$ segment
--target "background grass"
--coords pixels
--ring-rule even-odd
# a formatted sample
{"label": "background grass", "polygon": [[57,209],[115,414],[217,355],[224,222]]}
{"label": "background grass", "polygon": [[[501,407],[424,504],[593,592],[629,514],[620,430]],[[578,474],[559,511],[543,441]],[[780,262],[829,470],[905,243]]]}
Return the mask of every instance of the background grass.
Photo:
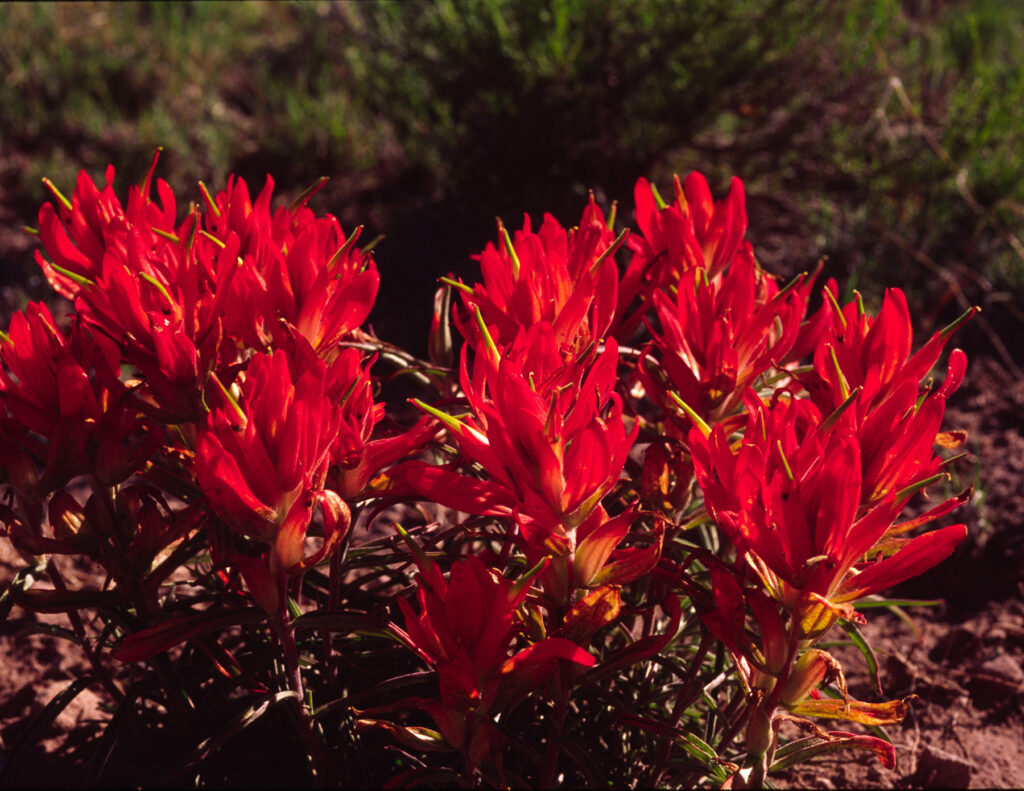
{"label": "background grass", "polygon": [[493,236],[495,214],[517,228],[522,212],[552,211],[566,225],[575,222],[591,188],[600,201],[632,205],[632,182],[645,175],[667,188],[672,173],[702,169],[720,195],[735,172],[747,183],[751,238],[766,268],[784,275],[808,268],[825,254],[828,274],[876,303],[885,285],[909,291],[922,332],[932,331],[973,303],[985,311],[961,337],[969,352],[998,355],[1011,367],[1024,361],[1020,336],[1024,312],[1024,3],[1001,0],[874,2],[639,0],[623,3],[576,0],[439,0],[397,3],[0,4],[0,262],[8,310],[44,292],[32,264],[32,240],[16,229],[35,224],[44,174],[69,191],[80,167],[99,180],[107,162],[114,162],[122,190],[142,177],[155,147],[165,147],[160,173],[186,201],[200,178],[214,188],[234,171],[258,188],[269,171],[283,201],[325,174],[332,178],[314,205],[385,239],[377,247],[383,290],[371,319],[380,335],[419,351],[425,334],[435,278],[447,272],[472,274],[471,256]]}

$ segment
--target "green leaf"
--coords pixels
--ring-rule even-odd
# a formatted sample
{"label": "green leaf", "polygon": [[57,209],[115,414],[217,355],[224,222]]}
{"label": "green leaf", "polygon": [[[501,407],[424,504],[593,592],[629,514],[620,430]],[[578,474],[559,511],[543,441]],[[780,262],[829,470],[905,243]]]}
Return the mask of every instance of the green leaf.
{"label": "green leaf", "polygon": [[854,605],[855,609],[864,609],[886,607],[932,607],[941,605],[945,603],[945,599],[919,600],[921,599],[893,599],[873,598],[869,597],[858,601]]}
{"label": "green leaf", "polygon": [[15,603],[16,594],[22,593],[33,585],[42,571],[42,566],[29,566],[20,570],[10,582],[5,586],[0,594],[0,625],[5,623]]}
{"label": "green leaf", "polygon": [[147,659],[180,643],[211,631],[221,630],[229,626],[258,623],[266,619],[266,614],[256,607],[225,611],[204,612],[172,617],[154,626],[127,636],[112,652],[112,656],[122,662],[138,661]]}
{"label": "green leaf", "polygon": [[878,663],[876,655],[872,648],[858,628],[854,623],[845,619],[840,619],[839,623],[840,627],[844,630],[864,657],[872,680],[878,693],[882,695],[882,689],[878,673]]}
{"label": "green leaf", "polygon": [[40,634],[67,640],[77,645],[81,645],[79,638],[69,629],[52,624],[40,623],[33,623],[19,630],[17,634],[17,639],[21,639],[33,634]]}
{"label": "green leaf", "polygon": [[410,686],[430,681],[436,678],[436,674],[432,669],[427,671],[418,671],[393,678],[369,688],[365,688],[345,697],[338,698],[322,705],[314,711],[313,717],[317,718],[330,712],[354,707],[358,705],[363,705],[362,701],[377,701],[386,698],[388,693]]}
{"label": "green leaf", "polygon": [[106,725],[87,766],[82,773],[82,787],[101,787],[100,779],[124,729],[125,723],[135,723],[135,713],[133,705],[137,697],[149,688],[154,678],[150,676],[132,684],[125,692],[125,696],[119,703],[116,710]]}
{"label": "green leaf", "polygon": [[781,747],[776,751],[773,764],[769,767],[769,772],[777,772],[789,767],[808,761],[819,756],[844,750],[856,749],[869,751],[875,753],[883,764],[889,768],[893,768],[895,756],[892,746],[872,736],[858,735],[841,732],[833,732],[828,740],[817,737],[809,737],[791,742]]}
{"label": "green leaf", "polygon": [[241,712],[230,720],[212,735],[202,741],[182,767],[164,776],[157,784],[162,786],[170,784],[184,773],[199,764],[233,737],[258,720],[273,705],[290,698],[298,700],[295,692],[288,690],[266,696]]}
{"label": "green leaf", "polygon": [[394,636],[388,628],[388,623],[381,618],[354,611],[339,611],[321,610],[304,614],[294,620],[293,625],[296,630],[326,630],[339,633],[353,633],[367,636],[382,637],[392,640]]}

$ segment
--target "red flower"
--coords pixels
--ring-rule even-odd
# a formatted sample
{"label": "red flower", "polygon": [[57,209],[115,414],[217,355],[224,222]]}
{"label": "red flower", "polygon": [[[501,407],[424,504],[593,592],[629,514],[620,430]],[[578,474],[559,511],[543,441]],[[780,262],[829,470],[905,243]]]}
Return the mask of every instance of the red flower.
{"label": "red flower", "polygon": [[[7,333],[0,333],[0,421],[3,438],[3,461],[14,488],[26,496],[38,496],[61,486],[72,476],[84,473],[94,474],[103,485],[113,485],[134,472],[160,438],[148,430],[128,401],[128,388],[118,380],[119,364],[117,351],[106,338],[93,336],[77,322],[68,333],[59,328],[45,305],[30,302],[25,312],[14,315]],[[45,465],[41,476],[36,467],[37,460]]]}
{"label": "red flower", "polygon": [[471,380],[463,349],[462,378],[474,414],[458,420],[417,401],[417,405],[440,419],[457,437],[462,453],[488,470],[492,480],[485,482],[421,464],[408,467],[407,479],[425,495],[442,504],[476,513],[510,513],[513,509],[531,521],[528,528],[563,539],[585,520],[617,481],[639,426],[627,433],[619,396],[613,392],[618,351],[613,339],[592,363],[579,359],[556,366],[559,355],[552,349],[549,325],[540,324],[521,334],[517,343],[499,353],[496,348],[477,355]]}
{"label": "red flower", "polygon": [[[371,481],[384,468],[424,445],[436,433],[437,425],[435,419],[425,416],[407,431],[393,436],[371,439],[375,426],[384,418],[384,404],[373,402],[372,383],[369,371],[376,358],[372,358],[363,365],[358,349],[348,348],[341,350],[327,372],[327,394],[330,401],[340,407],[340,426],[331,448],[331,466],[328,478],[334,490],[349,501],[365,496],[371,488],[386,487],[387,483],[378,481],[371,486]],[[315,364],[316,360],[310,348],[307,364]]]}
{"label": "red flower", "polygon": [[629,245],[634,255],[620,283],[613,334],[620,338],[628,338],[640,325],[654,291],[661,290],[670,291],[685,271],[699,267],[707,270],[709,279],[713,279],[738,256],[752,257],[751,245],[743,241],[747,223],[743,183],[733,177],[727,198],[715,204],[705,178],[695,171],[682,183],[675,177],[675,203],[666,205],[646,178],[638,180],[634,190],[636,220],[642,235],[630,237]]}
{"label": "red flower", "polygon": [[216,200],[208,197],[205,217],[194,211],[175,229],[175,198],[163,180],[156,185],[162,201],[159,206],[148,198],[156,156],[142,189],[133,187],[125,210],[112,192],[113,169],[108,167],[106,184],[101,192],[83,172],[70,202],[56,192],[58,207],[47,204],[40,210],[40,235],[53,261],[36,256],[55,289],[73,299],[83,319],[119,344],[125,361],[139,369],[147,388],[139,395],[149,402],[151,414],[171,423],[201,420],[203,395],[209,373],[239,363],[239,342],[261,350],[288,345],[290,336],[302,336],[324,360],[334,360],[339,339],[363,323],[377,293],[378,277],[371,259],[353,246],[359,231],[346,237],[333,217],[318,218],[303,204],[312,191],[291,207],[270,214],[271,179],[252,206],[244,182],[233,179]]}
{"label": "red flower", "polygon": [[[840,407],[853,391],[860,387],[856,413],[859,422],[870,410],[878,407],[904,384],[911,383],[915,389],[932,368],[952,332],[977,311],[973,307],[952,324],[933,335],[919,351],[910,356],[913,341],[912,326],[905,296],[900,289],[887,289],[878,315],[874,318],[865,312],[859,297],[840,309],[834,300],[831,290],[825,289],[831,308],[831,320],[815,351],[813,370],[797,376],[820,410],[826,415]],[[944,395],[949,394],[960,382],[956,381]]]}
{"label": "red flower", "polygon": [[100,191],[84,170],[80,172],[70,202],[51,183],[46,182],[57,200],[57,208],[46,202],[39,211],[40,238],[53,260],[48,262],[38,250],[35,257],[51,284],[63,296],[72,300],[101,277],[104,256],[112,245],[123,245],[127,227],[134,227],[145,236],[149,248],[162,248],[160,240],[175,235],[176,207],[173,192],[163,179],[157,182],[160,206],[150,200],[151,183],[159,156],[159,150],[154,156],[150,169],[142,187],[133,187],[129,193],[128,210],[124,209],[113,189],[114,167],[107,166],[104,188]]}
{"label": "red flower", "polygon": [[[49,262],[37,251],[37,259],[53,286],[62,294],[76,300],[76,309],[84,321],[119,344],[125,361],[136,366],[145,378],[152,411],[169,422],[192,421],[202,414],[201,391],[207,366],[201,363],[199,348],[207,339],[216,345],[206,355],[213,362],[220,333],[213,331],[217,313],[212,309],[215,271],[197,263],[195,246],[196,214],[191,214],[176,230],[174,195],[162,180],[157,183],[161,206],[149,200],[150,187],[158,156],[154,159],[142,189],[132,186],[126,210],[113,193],[113,169],[108,167],[104,189],[100,191],[82,171],[71,202],[58,193],[58,209],[46,203],[40,211],[40,236],[53,261]],[[236,267],[237,248],[228,252],[231,268]],[[222,257],[217,272],[226,270]]]}
{"label": "red flower", "polygon": [[570,640],[563,638],[547,638],[509,656],[512,645],[520,630],[518,610],[529,590],[528,579],[515,583],[486,568],[478,557],[471,556],[455,563],[446,582],[438,566],[420,557],[417,595],[420,611],[418,615],[405,600],[398,600],[406,623],[404,637],[411,648],[438,671],[442,704],[455,711],[489,713],[496,706],[510,701],[510,694],[524,675],[536,680],[553,669],[560,658],[589,667],[595,665],[595,658]]}
{"label": "red flower", "polygon": [[234,235],[240,240],[239,258],[244,264],[230,285],[234,299],[225,307],[227,328],[256,349],[282,345],[281,326],[305,338],[321,357],[330,362],[336,357],[338,340],[364,322],[376,297],[380,279],[371,256],[354,246],[361,228],[346,236],[334,216],[318,217],[304,204],[317,189],[310,190],[289,207],[280,207],[271,214],[270,204],[274,185],[270,176],[253,205],[245,181],[231,177],[225,190],[207,201],[205,223],[210,235],[227,245]]}
{"label": "red flower", "polygon": [[[326,367],[321,361],[293,379],[284,351],[272,355],[255,355],[250,362],[241,385],[239,403],[230,402],[211,410],[206,428],[199,433],[196,452],[196,476],[214,511],[233,529],[271,544],[270,567],[276,574],[303,569],[325,558],[348,529],[348,508],[336,494],[323,489],[333,443],[339,429],[341,409],[326,396]],[[325,540],[322,548],[311,557],[304,559],[304,540],[317,501],[323,508]]]}
{"label": "red flower", "polygon": [[827,603],[840,604],[891,586],[936,564],[948,556],[967,532],[963,524],[946,527],[900,544],[893,555],[878,560],[872,557],[873,550],[886,535],[902,504],[890,494],[866,510],[860,509],[862,482],[860,444],[851,432],[822,427],[821,414],[805,399],[780,399],[768,406],[751,393],[747,400],[749,416],[742,444],[734,451],[720,425],[706,436],[696,428],[689,434],[695,470],[709,512],[751,564],[773,596],[794,610]]}
{"label": "red flower", "polygon": [[492,242],[475,258],[480,262],[482,281],[471,289],[461,285],[461,296],[468,315],[457,320],[463,334],[476,349],[483,342],[471,316],[479,309],[485,323],[493,328],[495,344],[504,345],[513,342],[519,330],[544,321],[552,326],[555,349],[571,354],[580,352],[593,341],[604,338],[615,310],[618,273],[613,255],[619,243],[592,195],[578,226],[568,232],[547,213],[538,233],[532,232],[529,216],[524,216],[523,228],[511,238],[499,221],[499,241],[496,247]]}
{"label": "red flower", "polygon": [[[675,300],[662,290],[655,291],[652,298],[662,332],[651,330],[661,358],[655,367],[653,358],[645,357],[639,368],[640,377],[654,401],[665,409],[673,406],[667,392],[674,389],[685,404],[709,424],[728,416],[740,402],[743,394],[767,369],[787,355],[799,333],[810,282],[805,285],[803,275],[783,291],[756,264],[751,257],[737,256],[727,270],[714,277],[702,266],[687,270],[680,276]],[[693,423],[673,408],[670,412],[683,437]]]}
{"label": "red flower", "polygon": [[[823,416],[842,411],[841,419],[857,435],[861,451],[863,478],[862,504],[877,502],[890,493],[901,493],[900,505],[924,482],[935,476],[942,462],[934,453],[946,400],[960,385],[966,369],[966,356],[958,349],[951,353],[944,382],[938,389],[921,391],[920,381],[932,368],[951,333],[975,311],[969,311],[948,327],[938,332],[916,353],[911,356],[912,330],[905,297],[898,289],[887,290],[880,313],[874,318],[865,312],[859,300],[852,301],[840,310],[832,298],[826,299],[831,311],[831,319],[815,352],[813,369],[796,375]],[[950,445],[962,440],[948,434],[942,441]]]}

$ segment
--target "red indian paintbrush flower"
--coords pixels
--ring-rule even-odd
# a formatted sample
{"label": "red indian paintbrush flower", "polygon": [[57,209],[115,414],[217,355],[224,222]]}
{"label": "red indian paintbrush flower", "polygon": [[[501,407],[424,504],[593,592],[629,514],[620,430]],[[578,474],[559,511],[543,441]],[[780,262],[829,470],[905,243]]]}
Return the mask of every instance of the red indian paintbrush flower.
{"label": "red indian paintbrush flower", "polygon": [[[643,358],[637,372],[655,402],[664,408],[673,406],[667,391],[674,390],[682,401],[707,423],[727,417],[741,401],[742,393],[775,363],[787,355],[798,336],[810,285],[802,274],[781,292],[772,278],[761,271],[752,257],[737,256],[726,270],[713,278],[703,266],[689,269],[680,276],[675,299],[659,289],[652,297],[661,331],[651,330],[659,354],[658,366],[650,355]],[[681,416],[673,408],[670,412],[683,438],[692,424],[689,417]]]}
{"label": "red indian paintbrush flower", "polygon": [[[154,160],[143,186],[131,188],[126,210],[113,193],[113,168],[108,168],[102,192],[81,172],[71,202],[57,192],[58,209],[47,203],[40,211],[40,235],[52,262],[37,253],[37,259],[56,290],[76,301],[76,309],[82,320],[120,345],[124,360],[142,373],[148,389],[137,397],[151,404],[151,412],[172,423],[193,420],[202,415],[201,390],[206,370],[217,356],[218,335],[213,297],[215,272],[197,262],[196,230],[198,219],[194,213],[175,229],[175,201],[169,187],[162,180],[157,183],[161,206],[150,200],[149,193],[158,156]],[[236,268],[237,241],[234,254],[229,250],[230,268],[225,267],[222,255],[218,272]],[[206,354],[209,365],[202,364],[200,348],[206,341],[213,344]]]}
{"label": "red indian paintbrush flower", "polygon": [[[966,534],[964,525],[955,525],[918,536],[899,545],[890,557],[874,557],[872,551],[885,536],[902,506],[891,493],[865,511],[860,508],[862,483],[860,446],[854,433],[826,426],[816,407],[806,399],[778,399],[768,406],[751,393],[747,396],[748,420],[741,445],[734,451],[719,424],[706,435],[699,429],[691,430],[690,443],[696,475],[703,492],[707,509],[759,575],[769,592],[793,611],[817,608],[826,626],[835,618],[820,613],[820,606],[839,605],[891,586],[943,561]],[[808,633],[821,628],[808,622]]]}
{"label": "red indian paintbrush flower", "polygon": [[471,556],[455,563],[447,582],[436,564],[419,562],[418,588],[419,614],[403,599],[398,600],[406,623],[407,642],[419,655],[439,672],[442,702],[451,709],[489,711],[504,697],[499,688],[514,681],[517,674],[526,674],[539,681],[538,670],[552,667],[557,659],[565,659],[587,666],[595,664],[595,658],[576,644],[564,638],[547,638],[509,656],[511,646],[519,631],[518,609],[527,596],[531,575],[515,584],[487,568],[477,556]]}
{"label": "red indian paintbrush flower", "polygon": [[289,335],[303,336],[324,360],[333,361],[339,340],[365,320],[377,292],[378,278],[371,259],[353,246],[359,231],[346,237],[333,217],[318,218],[305,205],[313,189],[290,207],[269,211],[273,184],[270,178],[253,207],[243,180],[230,179],[228,188],[214,199],[205,191],[208,211],[202,216],[195,210],[176,228],[174,195],[162,180],[157,184],[161,205],[149,199],[156,157],[142,188],[132,187],[126,210],[113,193],[111,168],[102,191],[82,172],[71,202],[55,191],[59,206],[45,205],[40,212],[40,236],[53,261],[36,256],[56,290],[75,300],[82,319],[120,344],[125,361],[140,370],[147,388],[139,396],[150,403],[151,413],[169,422],[201,421],[203,391],[210,371],[239,363],[239,344],[267,351],[287,344]]}
{"label": "red indian paintbrush flower", "polygon": [[[532,644],[511,655],[520,634],[525,631],[519,611],[529,593],[529,585],[539,566],[515,583],[489,569],[476,555],[455,561],[447,581],[440,569],[406,536],[413,550],[419,570],[416,578],[419,613],[404,599],[398,600],[405,622],[405,630],[393,623],[390,629],[439,675],[440,700],[421,697],[407,698],[397,703],[360,712],[356,728],[381,727],[406,743],[423,746],[425,735],[440,749],[461,749],[470,765],[478,766],[499,759],[503,737],[493,723],[494,716],[556,676],[560,659],[590,668],[596,663],[595,657],[566,637],[548,637]],[[414,707],[432,716],[442,736],[423,734],[423,729],[398,725],[372,716]]]}
{"label": "red indian paintbrush flower", "polygon": [[500,352],[491,342],[475,359],[473,377],[469,377],[465,346],[462,358],[462,383],[474,413],[459,420],[417,401],[419,406],[442,421],[457,437],[461,451],[488,471],[492,480],[485,482],[421,464],[408,467],[407,478],[425,495],[449,506],[475,513],[519,513],[532,529],[560,540],[583,522],[617,481],[638,429],[626,432],[619,396],[613,392],[618,351],[613,339],[595,359],[564,362],[551,344],[551,326],[539,324],[520,334],[516,343]]}
{"label": "red indian paintbrush flower", "polygon": [[234,234],[240,241],[239,256],[244,265],[232,281],[231,289],[236,298],[225,307],[227,328],[258,350],[280,345],[282,327],[305,338],[321,357],[330,362],[337,353],[338,340],[361,325],[372,307],[380,281],[371,256],[355,247],[361,228],[346,236],[334,216],[318,217],[304,204],[323,183],[319,183],[290,206],[271,211],[270,205],[274,184],[270,176],[253,204],[244,180],[231,177],[225,190],[212,199],[207,196],[207,211],[204,218],[209,234],[226,245]]}
{"label": "red indian paintbrush flower", "polygon": [[652,294],[658,290],[670,291],[685,271],[699,267],[706,270],[711,280],[725,269],[738,256],[752,258],[752,248],[743,239],[747,223],[743,183],[733,177],[727,198],[716,203],[713,199],[706,180],[700,173],[693,172],[682,182],[675,178],[675,200],[670,206],[664,203],[647,179],[638,179],[634,191],[636,218],[641,234],[630,237],[629,244],[633,257],[619,285],[617,309],[612,334],[622,339],[627,338],[640,327]]}
{"label": "red indian paintbrush flower", "polygon": [[468,318],[455,315],[461,332],[476,349],[482,341],[479,330],[472,320],[473,311],[479,310],[485,323],[493,329],[494,342],[500,345],[511,344],[519,330],[544,321],[551,325],[556,349],[576,354],[606,334],[615,309],[618,272],[613,256],[623,237],[617,239],[592,195],[578,226],[568,232],[550,214],[545,216],[539,232],[532,232],[529,216],[524,216],[523,228],[511,237],[499,221],[499,242],[497,248],[492,242],[475,258],[480,261],[482,281],[472,288],[459,284],[463,303],[468,311]]}
{"label": "red indian paintbrush flower", "polygon": [[859,439],[863,474],[862,504],[875,503],[891,492],[896,492],[901,505],[923,484],[933,479],[943,462],[932,451],[936,442],[952,447],[963,441],[963,432],[939,433],[946,400],[960,385],[966,369],[966,356],[959,350],[952,350],[945,379],[938,389],[921,389],[921,379],[929,372],[952,332],[975,311],[968,311],[955,322],[934,335],[917,353],[910,355],[912,328],[904,294],[896,289],[888,290],[877,318],[866,313],[858,298],[840,309],[827,288],[827,306],[831,311],[831,319],[815,352],[813,369],[795,375],[823,415],[842,412],[841,422],[850,424]]}
{"label": "red indian paintbrush flower", "polygon": [[[133,473],[153,448],[156,432],[149,432],[129,401],[129,389],[118,380],[119,364],[118,351],[108,339],[90,333],[77,321],[68,333],[58,327],[45,304],[29,303],[25,312],[14,315],[7,333],[0,333],[0,418],[4,462],[12,485],[25,496],[38,496],[63,485],[72,475],[91,473],[104,485],[113,485]],[[37,470],[36,461],[44,464],[42,475]]]}
{"label": "red indian paintbrush flower", "polygon": [[[932,368],[952,333],[978,310],[973,307],[951,324],[933,335],[923,347],[911,356],[913,337],[912,326],[905,296],[900,289],[887,289],[878,315],[873,317],[865,311],[859,297],[840,309],[835,300],[832,289],[826,288],[825,294],[831,308],[831,318],[815,350],[813,370],[797,376],[811,398],[823,413],[829,414],[842,405],[853,391],[860,387],[855,413],[860,421],[869,410],[878,407],[904,384],[910,383],[916,388]],[[950,383],[946,396],[960,383],[958,378]]]}
{"label": "red indian paintbrush flower", "polygon": [[[206,428],[199,433],[196,451],[196,477],[213,510],[233,529],[270,544],[269,568],[277,576],[307,568],[327,556],[349,528],[348,510],[341,498],[324,486],[332,446],[339,429],[341,409],[326,396],[326,366],[320,361],[293,378],[285,352],[279,351],[271,355],[255,355],[249,362],[237,402],[225,392],[225,404],[211,410]],[[317,501],[323,510],[325,541],[320,550],[304,559],[304,541]]]}
{"label": "red indian paintbrush flower", "polygon": [[130,190],[127,210],[123,206],[113,190],[114,166],[107,166],[104,187],[100,190],[84,171],[80,171],[71,200],[63,196],[48,180],[44,180],[57,200],[57,207],[47,202],[39,211],[39,235],[52,260],[48,260],[37,250],[36,259],[51,284],[65,298],[72,300],[101,277],[103,260],[109,248],[124,246],[127,228],[133,227],[142,234],[149,247],[159,249],[164,241],[175,235],[176,207],[173,192],[163,179],[156,182],[161,204],[150,201],[152,180],[159,155],[157,151],[143,185]]}
{"label": "red indian paintbrush flower", "polygon": [[[370,370],[376,359],[375,355],[364,362],[359,351],[353,347],[340,350],[327,368],[325,383],[326,399],[339,408],[339,428],[331,446],[328,480],[332,489],[349,501],[363,497],[372,489],[378,493],[378,488],[387,486],[387,482],[372,481],[381,470],[427,442],[436,431],[436,421],[426,415],[407,431],[391,436],[371,438],[375,428],[384,416],[384,403],[374,403]],[[289,359],[293,370],[300,370],[321,365],[312,346],[301,335],[294,337],[289,345]]]}

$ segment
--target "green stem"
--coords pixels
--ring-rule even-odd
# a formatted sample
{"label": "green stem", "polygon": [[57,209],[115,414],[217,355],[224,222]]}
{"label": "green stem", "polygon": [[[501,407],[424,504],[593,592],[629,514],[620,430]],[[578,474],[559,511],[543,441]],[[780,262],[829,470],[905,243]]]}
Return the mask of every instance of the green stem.
{"label": "green stem", "polygon": [[280,608],[272,621],[273,626],[283,650],[287,682],[289,687],[295,694],[294,702],[302,736],[309,758],[311,759],[317,787],[323,787],[331,784],[329,777],[330,766],[324,745],[316,733],[312,716],[305,702],[305,695],[301,675],[295,633],[288,608],[286,591],[282,585]]}
{"label": "green stem", "polygon": [[544,761],[539,786],[541,788],[553,788],[557,762],[561,749],[562,736],[569,703],[569,691],[565,690],[557,701],[551,725],[548,743],[546,747]]}
{"label": "green stem", "polygon": [[[700,687],[697,683],[700,669],[709,650],[711,639],[709,634],[705,632],[702,637],[685,683],[676,696],[669,722],[673,728],[677,727],[685,711],[700,694]],[[672,739],[665,739],[662,744],[654,768],[647,781],[648,787],[657,787],[668,763],[674,742]]]}
{"label": "green stem", "polygon": [[[117,685],[110,673],[108,668],[102,664],[91,645],[79,612],[72,607],[66,613],[72,626],[73,631],[79,641],[88,661],[98,676],[103,686],[108,692],[116,703],[121,704],[125,697],[125,693]],[[47,561],[47,573],[56,590],[67,591],[66,585],[51,555]]]}

